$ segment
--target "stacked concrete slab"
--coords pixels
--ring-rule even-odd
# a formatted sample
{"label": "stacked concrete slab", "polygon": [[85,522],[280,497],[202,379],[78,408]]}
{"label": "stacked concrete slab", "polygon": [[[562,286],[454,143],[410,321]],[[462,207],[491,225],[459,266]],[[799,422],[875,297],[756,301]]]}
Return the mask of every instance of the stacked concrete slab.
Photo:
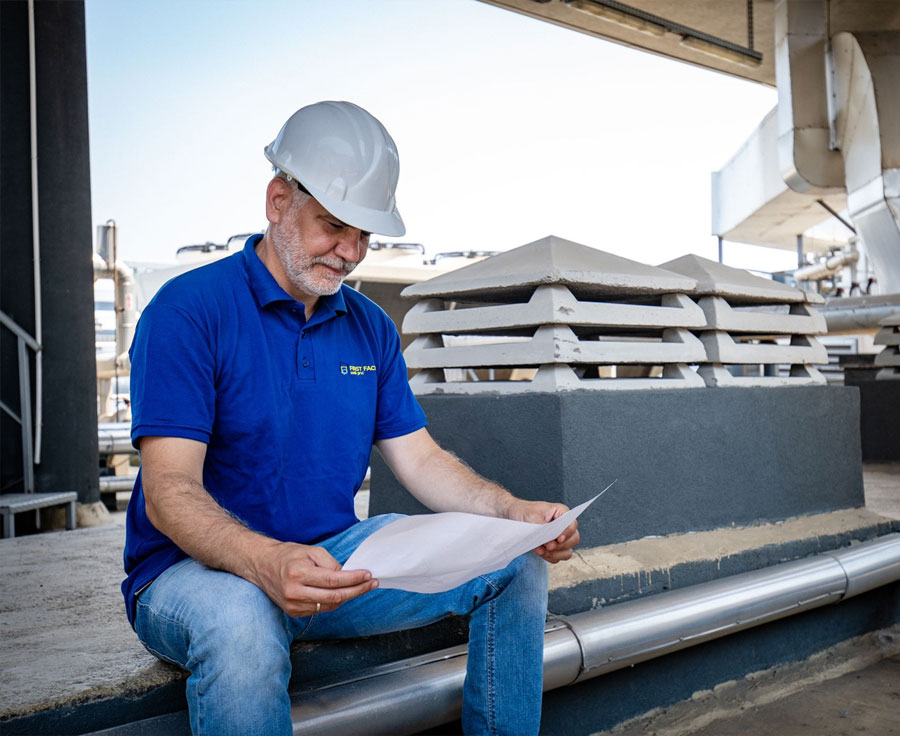
{"label": "stacked concrete slab", "polygon": [[[815,336],[827,332],[825,319],[811,304],[824,301],[819,296],[693,255],[688,255],[663,264],[659,267],[694,279],[698,283],[693,293],[705,317],[705,325],[698,331],[706,354],[698,371],[708,386],[760,386],[825,384],[825,378],[814,366],[828,363],[827,351]],[[789,366],[788,375],[779,375],[777,367],[770,370],[771,375],[751,376],[736,376],[725,367],[746,365]]]}
{"label": "stacked concrete slab", "polygon": [[889,316],[880,322],[880,329],[875,338],[873,343],[885,346],[881,352],[876,356],[875,365],[880,368],[876,375],[876,380],[888,380],[893,379],[900,380],[900,313]]}
{"label": "stacked concrete slab", "polygon": [[[702,311],[687,294],[697,287],[694,279],[551,236],[406,289],[402,295],[420,299],[403,320],[403,332],[420,335],[404,352],[409,367],[420,371],[410,382],[416,394],[451,393],[455,394],[549,392],[583,389],[622,389],[703,387],[703,380],[688,365],[702,362],[706,353],[700,340],[691,332],[707,323]],[[451,370],[499,369],[529,369],[530,380],[458,380]],[[643,370],[621,370],[621,366],[643,366]]]}

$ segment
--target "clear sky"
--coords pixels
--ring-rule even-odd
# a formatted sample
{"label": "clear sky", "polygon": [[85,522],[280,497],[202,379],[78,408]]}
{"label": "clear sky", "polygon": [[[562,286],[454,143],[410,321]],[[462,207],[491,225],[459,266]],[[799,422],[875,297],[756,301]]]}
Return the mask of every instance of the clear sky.
{"label": "clear sky", "polygon": [[[346,99],[362,105],[382,121],[397,142],[402,162],[398,202],[409,232],[403,240],[423,243],[429,253],[469,249],[505,250],[553,234],[653,265],[690,252],[716,259],[716,241],[710,234],[710,174],[729,159],[777,100],[773,89],[639,52],[471,0],[86,0],[93,218],[96,225],[112,217],[119,223],[119,252],[126,260],[172,262],[178,246],[209,241],[224,243],[230,234],[264,229],[264,189],[272,170],[261,152],[293,110],[320,99]],[[724,258],[730,265],[768,270],[793,267],[794,253],[727,243]]]}

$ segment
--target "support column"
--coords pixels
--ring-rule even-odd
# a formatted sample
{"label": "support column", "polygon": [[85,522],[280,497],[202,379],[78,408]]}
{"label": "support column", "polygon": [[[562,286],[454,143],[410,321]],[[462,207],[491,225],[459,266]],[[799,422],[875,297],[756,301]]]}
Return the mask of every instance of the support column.
{"label": "support column", "polygon": [[[42,457],[35,469],[36,491],[77,491],[79,503],[99,503],[92,271],[91,261],[92,243],[84,6],[82,0],[35,0],[35,25],[40,252],[43,336],[43,396],[42,427]],[[0,308],[32,335],[35,328],[32,227],[28,5],[25,0],[0,1],[0,84],[4,105],[0,150],[3,172],[0,202]],[[21,443],[17,426],[10,432],[11,419],[3,414],[0,489],[5,492],[21,491]],[[0,355],[3,401],[18,406],[18,389],[16,349],[9,350],[10,334],[3,334]],[[29,357],[34,392],[34,359]]]}

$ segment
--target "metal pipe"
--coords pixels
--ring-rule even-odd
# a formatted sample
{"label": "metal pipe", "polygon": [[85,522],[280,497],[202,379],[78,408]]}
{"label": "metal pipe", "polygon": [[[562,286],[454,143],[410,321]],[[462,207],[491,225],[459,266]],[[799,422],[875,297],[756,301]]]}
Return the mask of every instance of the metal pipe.
{"label": "metal pipe", "polygon": [[859,253],[854,247],[844,252],[838,253],[827,258],[817,263],[804,266],[795,270],[793,275],[797,281],[815,281],[831,277],[846,266],[856,263],[859,259]]}
{"label": "metal pipe", "polygon": [[718,580],[665,594],[664,602],[651,597],[627,602],[604,610],[601,615],[572,617],[570,623],[583,648],[583,666],[578,681],[593,677],[804,610],[840,600],[845,590],[846,578],[840,565],[832,558],[796,561]]}
{"label": "metal pipe", "polygon": [[22,443],[23,471],[23,484],[25,493],[33,493],[35,489],[34,478],[34,460],[32,440],[31,390],[29,378],[30,371],[28,361],[26,342],[22,336],[17,336],[17,342],[18,358],[20,415]]}
{"label": "metal pipe", "polygon": [[35,379],[34,464],[40,464],[42,445],[42,396],[43,392],[42,369],[42,310],[41,287],[38,168],[37,110],[36,95],[36,53],[34,7],[34,0],[28,0],[29,69],[30,127],[31,163],[32,206],[33,269],[35,314],[35,340],[39,346],[35,353]]}
{"label": "metal pipe", "polygon": [[[732,633],[856,595],[900,579],[900,534],[892,534],[853,547],[603,608],[570,616],[550,623],[545,634],[544,663],[544,690],[554,689]],[[465,647],[456,647],[429,655],[383,666],[293,697],[292,711],[293,734],[411,734],[458,718],[466,664]]]}
{"label": "metal pipe", "polygon": [[99,476],[99,489],[101,494],[124,491],[132,491],[137,477],[136,473],[131,475],[115,476]]}
{"label": "metal pipe", "polygon": [[130,428],[130,423],[126,422],[111,422],[98,424],[98,446],[100,455],[121,454],[134,454],[137,452],[131,443]]}
{"label": "metal pipe", "polygon": [[900,294],[890,294],[886,295],[830,299],[818,309],[825,318],[829,335],[846,332],[874,331],[879,328],[879,322],[888,317],[895,316],[900,310]]}
{"label": "metal pipe", "polygon": [[[112,230],[112,244],[110,260],[106,260],[101,253],[93,252],[92,257],[94,282],[100,279],[113,279],[115,287],[116,339],[116,360],[112,367],[113,372],[117,377],[119,366],[127,361],[127,352],[133,339],[137,320],[137,303],[136,292],[137,286],[133,269],[116,258],[117,244],[117,230],[113,220],[109,220],[106,225],[97,227],[106,227]],[[98,231],[98,239],[101,237]]]}

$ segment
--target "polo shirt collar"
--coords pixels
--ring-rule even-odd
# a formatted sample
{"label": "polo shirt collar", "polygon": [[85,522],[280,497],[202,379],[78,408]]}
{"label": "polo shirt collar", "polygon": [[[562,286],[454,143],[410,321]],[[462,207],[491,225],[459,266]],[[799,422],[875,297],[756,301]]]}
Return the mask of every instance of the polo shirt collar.
{"label": "polo shirt collar", "polygon": [[[261,309],[275,302],[285,301],[295,304],[295,300],[279,285],[271,273],[262,262],[256,253],[255,248],[262,238],[263,234],[255,234],[247,239],[242,253],[250,287]],[[323,296],[319,298],[312,320],[319,321],[334,316],[345,314],[347,310],[342,287],[335,294]]]}

